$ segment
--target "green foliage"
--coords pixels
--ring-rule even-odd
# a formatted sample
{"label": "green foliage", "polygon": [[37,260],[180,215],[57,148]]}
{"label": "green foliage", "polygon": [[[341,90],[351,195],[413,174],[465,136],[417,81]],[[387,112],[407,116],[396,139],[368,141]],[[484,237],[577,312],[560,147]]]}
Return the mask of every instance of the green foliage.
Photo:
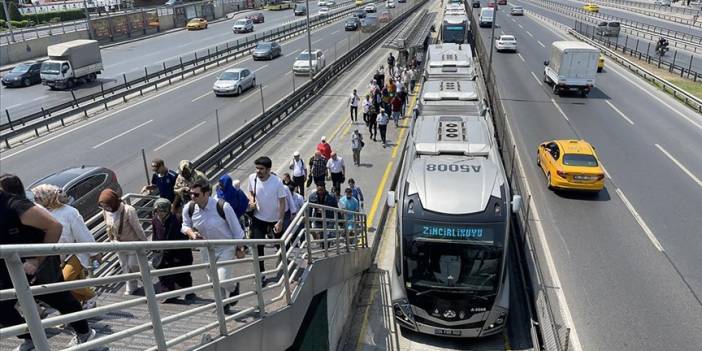
{"label": "green foliage", "polygon": [[[22,17],[18,9],[17,2],[17,0],[6,0],[7,2],[7,7],[10,14],[10,19],[13,20],[20,20],[23,18]],[[0,5],[0,17],[4,22],[7,18],[7,17],[4,10],[4,7]]]}
{"label": "green foliage", "polygon": [[51,12],[45,13],[33,14],[22,16],[22,19],[30,20],[36,23],[54,23],[84,19],[86,14],[81,10],[68,10],[64,11]]}

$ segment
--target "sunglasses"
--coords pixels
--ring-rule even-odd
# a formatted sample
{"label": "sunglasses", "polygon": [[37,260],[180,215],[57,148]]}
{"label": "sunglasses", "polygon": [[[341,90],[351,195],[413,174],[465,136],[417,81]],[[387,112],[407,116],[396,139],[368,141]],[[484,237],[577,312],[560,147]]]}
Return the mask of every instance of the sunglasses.
{"label": "sunglasses", "polygon": [[200,197],[201,193],[193,192],[190,193],[191,197],[196,198]]}

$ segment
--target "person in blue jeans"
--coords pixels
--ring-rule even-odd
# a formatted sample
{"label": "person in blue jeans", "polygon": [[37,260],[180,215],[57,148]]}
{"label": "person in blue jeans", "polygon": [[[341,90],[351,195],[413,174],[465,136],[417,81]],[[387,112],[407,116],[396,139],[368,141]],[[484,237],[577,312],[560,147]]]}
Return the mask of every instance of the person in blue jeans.
{"label": "person in blue jeans", "polygon": [[[356,212],[360,212],[360,203],[353,195],[353,190],[349,186],[345,190],[345,195],[339,199],[339,207],[348,211]],[[347,230],[353,233],[356,227],[355,222],[355,215],[352,213],[345,213],[346,226]]]}

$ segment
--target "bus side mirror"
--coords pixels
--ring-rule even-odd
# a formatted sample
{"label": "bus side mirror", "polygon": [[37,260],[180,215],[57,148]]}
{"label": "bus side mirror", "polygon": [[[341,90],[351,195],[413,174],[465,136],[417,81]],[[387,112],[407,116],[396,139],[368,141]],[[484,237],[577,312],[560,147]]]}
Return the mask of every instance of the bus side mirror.
{"label": "bus side mirror", "polygon": [[396,201],[395,198],[395,192],[393,191],[388,191],[387,196],[387,206],[394,209]]}
{"label": "bus side mirror", "polygon": [[550,62],[547,60],[545,61],[544,62],[544,66],[548,66]]}
{"label": "bus side mirror", "polygon": [[512,207],[512,211],[513,213],[517,213],[520,212],[522,204],[522,199],[521,195],[513,195],[511,206]]}

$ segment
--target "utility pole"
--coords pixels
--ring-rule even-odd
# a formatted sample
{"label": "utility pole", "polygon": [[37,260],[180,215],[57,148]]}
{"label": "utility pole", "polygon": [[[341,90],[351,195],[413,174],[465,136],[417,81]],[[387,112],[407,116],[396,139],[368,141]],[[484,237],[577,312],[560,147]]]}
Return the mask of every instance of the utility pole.
{"label": "utility pole", "polygon": [[9,11],[7,5],[6,0],[2,0],[3,7],[5,15],[6,23],[8,26],[9,31],[11,40],[13,43],[16,42],[14,35],[13,28],[11,23],[11,19]]}
{"label": "utility pole", "polygon": [[308,53],[309,65],[309,72],[310,80],[314,80],[314,74],[312,70],[312,47],[311,42],[310,19],[310,11],[309,0],[306,0],[306,17],[307,21],[306,25],[307,29]]}

